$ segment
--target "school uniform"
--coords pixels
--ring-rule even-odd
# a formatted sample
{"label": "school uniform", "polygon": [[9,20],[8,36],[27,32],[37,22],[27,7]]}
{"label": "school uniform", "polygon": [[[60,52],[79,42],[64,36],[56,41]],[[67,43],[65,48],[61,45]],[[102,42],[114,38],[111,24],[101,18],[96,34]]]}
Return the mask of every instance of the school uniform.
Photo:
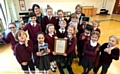
{"label": "school uniform", "polygon": [[100,29],[98,28],[93,28],[93,31],[99,31],[97,32],[101,33]]}
{"label": "school uniform", "polygon": [[67,30],[66,29],[62,30],[63,29],[58,29],[56,32],[58,38],[62,38],[67,37]]}
{"label": "school uniform", "polygon": [[48,56],[48,52],[47,54],[46,51],[48,48],[48,44],[45,43],[41,44],[38,43],[36,46],[38,46],[34,48],[38,51],[36,53],[41,51],[44,50],[46,52],[39,56],[36,56],[37,62],[37,66],[40,71],[48,70],[50,68],[50,64]]}
{"label": "school uniform", "polygon": [[[113,59],[115,60],[119,60],[119,56],[120,52],[119,54],[119,48],[117,47],[109,47],[108,43],[104,43],[101,47],[101,53],[99,63],[97,67],[95,69],[94,67],[94,72],[97,73],[99,68],[102,66],[102,69],[101,74],[106,74],[108,69],[111,64]],[[105,48],[110,48],[111,50],[111,54],[109,54],[106,52],[104,52]]]}
{"label": "school uniform", "polygon": [[15,35],[17,32],[17,30],[14,34],[13,32],[8,33],[8,34],[6,38],[2,38],[2,41],[6,44],[11,43],[11,47],[14,52],[15,45],[19,42],[15,39]]}
{"label": "school uniform", "polygon": [[[77,16],[80,23],[80,21],[82,16],[85,16],[85,14],[83,13],[79,14],[77,14]],[[68,21],[68,24],[71,20],[71,15]]]}
{"label": "school uniform", "polygon": [[67,54],[66,59],[66,63],[65,64],[70,74],[73,74],[72,67],[71,66],[73,61],[75,50],[76,43],[77,39],[75,36],[70,35],[66,37],[68,37],[67,45],[66,54]]}
{"label": "school uniform", "polygon": [[[84,55],[82,61],[82,65],[84,69],[85,72],[88,67],[88,69],[87,73],[95,66],[98,64],[99,60],[100,48],[100,44],[98,42],[94,42],[94,44],[92,40],[90,40],[86,42],[84,46],[84,50],[82,51],[84,51]],[[97,50],[98,50],[98,51],[97,52]]]}
{"label": "school uniform", "polygon": [[[79,66],[81,64],[81,60],[83,57],[83,52],[84,44],[88,41],[90,40],[90,34],[82,33],[79,37],[78,41],[79,43],[78,47],[79,45],[79,49],[77,49],[78,53],[79,61]],[[86,38],[82,40],[82,37],[84,37]]]}
{"label": "school uniform", "polygon": [[[80,25],[79,23],[77,27],[78,32],[76,34],[77,40],[78,38],[77,45],[77,50],[81,49],[80,48],[79,43],[80,45],[79,41],[80,43],[79,38],[82,33],[84,33],[85,28],[86,26],[82,24]],[[78,56],[79,56],[79,55],[78,54]]]}
{"label": "school uniform", "polygon": [[80,25],[79,23],[77,27],[78,32],[76,34],[77,39],[79,39],[80,34],[83,33],[84,33],[85,28],[86,26],[82,24]]}
{"label": "school uniform", "polygon": [[61,20],[65,20],[66,22],[66,30],[68,26],[67,19],[63,17],[64,18],[59,18],[55,19],[57,20],[56,24],[56,28],[54,29],[58,30],[60,28],[59,23]]}
{"label": "school uniform", "polygon": [[[35,71],[34,65],[32,60],[32,56],[31,53],[33,52],[32,45],[30,41],[28,41],[28,46],[26,47],[24,43],[21,42],[17,43],[14,50],[15,50],[15,55],[18,62],[21,66],[24,71],[29,71],[28,67],[29,67],[31,71]],[[23,62],[27,62],[27,65],[23,66],[25,65],[22,65]]]}
{"label": "school uniform", "polygon": [[46,25],[48,24],[52,24],[56,27],[57,22],[56,17],[50,16],[44,16],[44,18],[42,20],[42,28],[44,33],[46,29]]}
{"label": "school uniform", "polygon": [[54,33],[52,34],[46,34],[45,37],[45,42],[48,43],[48,49],[50,49],[50,62],[54,61],[56,59],[54,55],[51,53],[54,52],[54,37],[57,35]]}
{"label": "school uniform", "polygon": [[[67,30],[66,29],[62,30],[61,28],[57,30],[56,33],[58,38],[63,38],[67,37]],[[61,55],[57,55],[57,62],[64,62],[64,57]]]}
{"label": "school uniform", "polygon": [[29,22],[31,23],[26,24],[24,28],[23,29],[24,31],[28,30],[29,37],[33,44],[33,45],[37,43],[37,33],[41,31],[42,31],[40,24],[36,23],[35,23]]}

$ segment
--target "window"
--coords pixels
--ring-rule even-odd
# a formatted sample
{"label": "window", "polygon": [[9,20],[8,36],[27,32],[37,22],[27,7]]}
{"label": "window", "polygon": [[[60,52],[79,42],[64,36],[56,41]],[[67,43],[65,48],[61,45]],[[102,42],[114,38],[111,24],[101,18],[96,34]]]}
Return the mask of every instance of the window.
{"label": "window", "polygon": [[0,18],[3,24],[4,29],[8,28],[7,27],[5,15],[1,4],[0,2]]}

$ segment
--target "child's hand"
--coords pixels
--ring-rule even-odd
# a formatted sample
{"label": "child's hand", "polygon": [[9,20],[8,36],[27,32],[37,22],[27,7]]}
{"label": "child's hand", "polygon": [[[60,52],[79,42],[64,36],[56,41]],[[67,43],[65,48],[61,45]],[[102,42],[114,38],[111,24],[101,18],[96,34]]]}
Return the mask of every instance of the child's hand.
{"label": "child's hand", "polygon": [[36,56],[41,56],[44,52],[44,50],[41,51],[36,53],[38,55]]}
{"label": "child's hand", "polygon": [[48,49],[47,48],[46,53],[50,53],[50,49]]}
{"label": "child's hand", "polygon": [[81,26],[82,22],[82,21],[80,21],[79,23]]}
{"label": "child's hand", "polygon": [[99,47],[97,47],[95,51],[98,52],[99,51]]}
{"label": "child's hand", "polygon": [[66,52],[65,54],[64,52],[63,56],[67,56]]}
{"label": "child's hand", "polygon": [[107,50],[109,51],[106,53],[111,54],[111,50]]}
{"label": "child's hand", "polygon": [[0,38],[3,38],[3,36],[0,32]]}
{"label": "child's hand", "polygon": [[109,48],[106,48],[105,47],[104,52],[108,52]]}
{"label": "child's hand", "polygon": [[59,37],[56,36],[53,38],[57,39]]}
{"label": "child's hand", "polygon": [[21,63],[23,66],[27,65],[27,62],[23,62]]}
{"label": "child's hand", "polygon": [[65,37],[63,38],[66,40],[69,38]]}
{"label": "child's hand", "polygon": [[25,44],[26,48],[28,45],[28,40],[26,39]]}
{"label": "child's hand", "polygon": [[86,39],[85,38],[85,36],[82,36],[82,40]]}
{"label": "child's hand", "polygon": [[56,52],[51,52],[54,54],[52,55],[57,55]]}

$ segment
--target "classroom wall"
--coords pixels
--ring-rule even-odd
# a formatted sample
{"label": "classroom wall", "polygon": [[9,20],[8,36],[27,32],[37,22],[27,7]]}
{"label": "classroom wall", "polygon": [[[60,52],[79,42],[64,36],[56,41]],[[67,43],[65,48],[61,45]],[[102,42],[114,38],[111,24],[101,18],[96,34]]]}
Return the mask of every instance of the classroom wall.
{"label": "classroom wall", "polygon": [[[79,4],[83,6],[95,6],[93,7],[97,8],[97,13],[99,13],[101,8],[107,8],[105,9],[109,10],[109,14],[112,14],[113,8],[114,8],[115,0],[25,0],[26,8],[27,10],[25,11],[21,11],[19,5],[19,0],[15,0],[15,5],[16,3],[15,7],[16,5],[17,14],[19,14],[19,12],[26,12],[28,9],[29,8],[31,8],[34,3],[35,5],[35,3],[40,5],[40,6],[42,9],[43,13],[46,13],[45,10],[47,6],[48,3],[52,8],[53,8],[54,12],[58,10],[58,9],[62,9],[64,11],[71,11],[73,13],[75,11],[75,7],[78,3]],[[106,4],[103,4],[104,1],[107,1]]]}

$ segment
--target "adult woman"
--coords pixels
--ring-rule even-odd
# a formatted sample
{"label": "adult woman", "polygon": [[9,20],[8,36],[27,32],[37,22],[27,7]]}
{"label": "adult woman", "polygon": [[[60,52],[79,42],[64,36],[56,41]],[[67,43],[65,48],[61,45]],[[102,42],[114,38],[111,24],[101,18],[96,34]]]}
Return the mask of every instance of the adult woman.
{"label": "adult woman", "polygon": [[35,13],[37,17],[36,23],[37,21],[37,23],[42,24],[42,19],[44,16],[41,11],[40,8],[41,7],[37,4],[33,4],[32,9],[34,13],[35,11]]}
{"label": "adult woman", "polygon": [[[78,22],[80,22],[81,18],[81,16],[85,16],[84,12],[83,14],[82,11],[82,7],[78,4],[75,8],[75,12],[78,18]],[[68,24],[71,20],[71,16],[68,21]]]}

